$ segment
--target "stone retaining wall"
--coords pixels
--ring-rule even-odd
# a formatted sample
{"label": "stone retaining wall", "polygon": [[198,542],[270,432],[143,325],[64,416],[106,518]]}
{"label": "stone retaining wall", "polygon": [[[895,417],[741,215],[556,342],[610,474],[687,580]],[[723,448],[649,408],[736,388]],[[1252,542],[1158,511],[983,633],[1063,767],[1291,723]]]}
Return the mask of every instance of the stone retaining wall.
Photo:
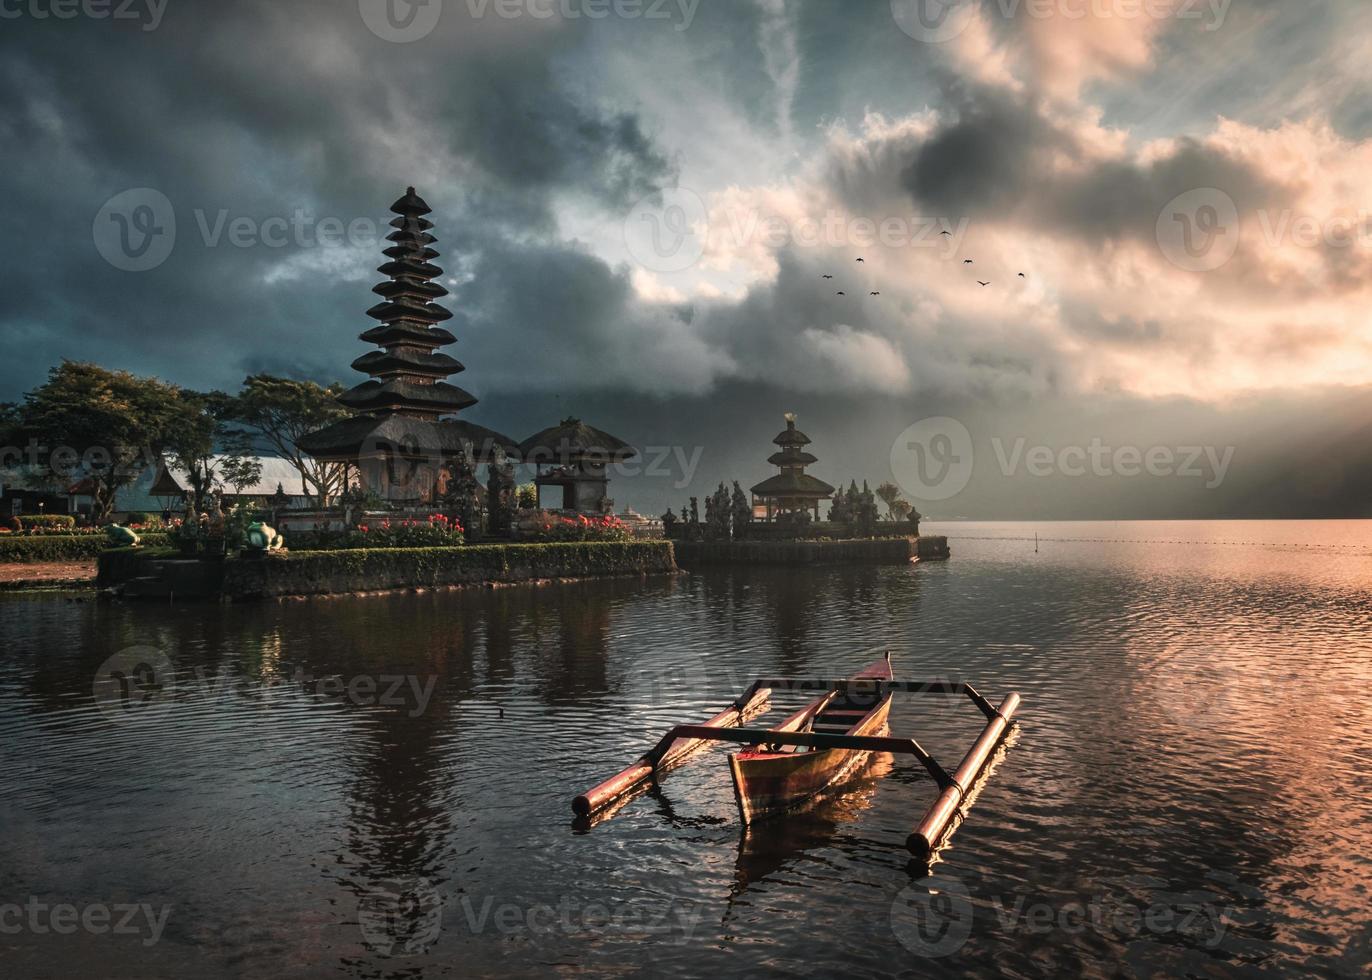
{"label": "stone retaining wall", "polygon": [[[221,573],[217,595],[228,600],[249,600],[288,596],[339,594],[421,588],[670,573],[677,571],[672,544],[665,541],[634,541],[462,546],[458,547],[305,551],[250,558],[232,557],[216,564]],[[100,587],[138,586],[131,592],[156,594],[148,575],[179,564],[152,556],[141,561],[127,551],[100,557]]]}

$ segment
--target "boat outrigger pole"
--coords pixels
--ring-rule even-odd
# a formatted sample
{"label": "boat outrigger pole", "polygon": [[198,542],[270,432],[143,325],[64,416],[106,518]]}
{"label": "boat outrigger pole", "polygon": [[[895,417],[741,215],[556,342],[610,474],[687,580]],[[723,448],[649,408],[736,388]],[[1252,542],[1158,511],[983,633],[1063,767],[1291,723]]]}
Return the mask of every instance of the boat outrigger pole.
{"label": "boat outrigger pole", "polygon": [[[584,818],[601,811],[712,740],[778,749],[784,746],[854,752],[883,752],[913,755],[933,778],[941,791],[906,842],[910,853],[927,862],[946,834],[1008,728],[1021,700],[1018,693],[1010,693],[997,708],[967,683],[937,681],[931,682],[865,679],[765,678],[755,681],[737,701],[702,725],[676,725],[648,752],[627,769],[573,800],[573,811]],[[772,691],[837,692],[853,702],[876,701],[894,692],[924,694],[965,694],[988,719],[980,735],[951,774],[914,739],[779,729],[755,729],[735,727],[765,709]]]}
{"label": "boat outrigger pole", "polygon": [[[654,776],[678,765],[692,754],[705,746],[708,737],[674,738],[669,734],[655,748],[617,775],[594,787],[573,800],[573,810],[578,816],[587,817],[603,810],[634,791]],[[682,726],[710,732],[741,724],[769,709],[770,690],[755,683],[727,708],[698,726]]]}

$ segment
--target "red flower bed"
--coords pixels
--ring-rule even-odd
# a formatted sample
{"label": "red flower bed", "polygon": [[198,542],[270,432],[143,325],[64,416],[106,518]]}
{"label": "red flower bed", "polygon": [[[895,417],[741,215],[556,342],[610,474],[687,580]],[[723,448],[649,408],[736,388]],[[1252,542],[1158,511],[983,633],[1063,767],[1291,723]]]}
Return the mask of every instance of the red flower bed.
{"label": "red flower bed", "polygon": [[425,520],[405,519],[396,522],[386,518],[378,524],[360,524],[346,535],[344,547],[363,548],[427,547],[462,545],[465,540],[465,530],[460,522],[441,514],[432,514]]}
{"label": "red flower bed", "polygon": [[581,515],[570,517],[543,511],[538,511],[521,517],[518,523],[519,539],[542,542],[575,541],[627,541],[632,537],[631,532],[623,522],[612,515],[594,516]]}

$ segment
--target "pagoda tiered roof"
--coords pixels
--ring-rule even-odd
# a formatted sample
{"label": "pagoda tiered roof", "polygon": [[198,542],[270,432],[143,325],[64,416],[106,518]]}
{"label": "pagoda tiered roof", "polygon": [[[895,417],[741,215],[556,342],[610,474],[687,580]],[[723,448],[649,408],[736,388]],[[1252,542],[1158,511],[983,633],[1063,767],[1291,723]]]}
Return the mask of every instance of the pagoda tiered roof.
{"label": "pagoda tiered roof", "polygon": [[328,459],[356,459],[374,452],[376,447],[407,438],[436,443],[435,449],[445,453],[474,453],[477,461],[489,461],[497,449],[508,455],[518,454],[517,444],[509,438],[473,423],[446,418],[477,403],[477,397],[446,379],[465,370],[463,363],[438,349],[455,342],[452,332],[436,325],[453,317],[451,312],[434,301],[448,295],[448,290],[437,281],[444,271],[431,261],[439,256],[427,203],[411,188],[390,207],[395,214],[383,253],[388,260],[377,269],[388,278],[372,288],[382,300],[366,311],[378,323],[360,334],[360,340],[378,347],[353,360],[352,367],[370,377],[341,395],[338,401],[358,414],[300,439],[301,449],[317,457]]}
{"label": "pagoda tiered roof", "polygon": [[790,447],[773,454],[768,458],[767,462],[780,467],[795,466],[804,466],[818,462],[817,457],[797,447]]}
{"label": "pagoda tiered roof", "polygon": [[788,426],[771,441],[782,448],[768,458],[768,462],[780,468],[781,472],[752,487],[752,493],[762,498],[772,498],[780,503],[803,500],[808,501],[821,500],[832,496],[835,488],[821,480],[804,472],[804,467],[818,461],[816,457],[802,448],[812,440],[797,428],[794,412],[784,415]]}
{"label": "pagoda tiered roof", "polygon": [[396,411],[433,418],[469,407],[478,401],[472,394],[442,379],[464,370],[460,362],[435,350],[455,340],[450,332],[433,325],[451,318],[452,312],[432,301],[448,294],[446,287],[432,281],[443,274],[443,270],[429,261],[440,254],[431,245],[437,240],[429,231],[434,225],[423,217],[432,211],[412,187],[390,207],[397,216],[391,223],[395,230],[386,237],[394,243],[383,251],[389,260],[377,269],[390,278],[372,288],[384,300],[366,312],[382,324],[365,331],[360,337],[383,348],[359,357],[351,366],[372,376],[339,397],[342,404],[362,412]]}
{"label": "pagoda tiered roof", "polygon": [[796,428],[796,417],[794,413],[787,413],[785,417],[788,426],[772,440],[774,444],[784,447],[792,446],[798,447],[810,444],[812,440],[805,434]]}

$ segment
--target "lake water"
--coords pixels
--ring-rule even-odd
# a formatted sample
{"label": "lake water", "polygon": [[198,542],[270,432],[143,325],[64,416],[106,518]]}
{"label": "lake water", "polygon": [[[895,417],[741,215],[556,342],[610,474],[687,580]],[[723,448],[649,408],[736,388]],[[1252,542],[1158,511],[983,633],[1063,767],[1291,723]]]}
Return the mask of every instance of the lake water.
{"label": "lake water", "polygon": [[[577,973],[1023,975],[1368,976],[1372,831],[1372,523],[959,524],[925,529],[952,536],[952,562],[881,568],[712,570],[676,579],[232,606],[105,605],[56,597],[0,599],[0,955],[6,976],[456,977]],[[891,648],[898,676],[967,679],[995,700],[1015,689],[1025,698],[1011,744],[932,874],[912,863],[902,844],[935,793],[931,780],[907,760],[878,757],[841,795],[741,836],[722,749],[705,753],[589,832],[572,827],[570,798],[629,763],[673,723],[708,717],[757,674],[843,674]],[[951,768],[978,732],[980,716],[965,699],[896,697],[891,730],[916,737]]]}

